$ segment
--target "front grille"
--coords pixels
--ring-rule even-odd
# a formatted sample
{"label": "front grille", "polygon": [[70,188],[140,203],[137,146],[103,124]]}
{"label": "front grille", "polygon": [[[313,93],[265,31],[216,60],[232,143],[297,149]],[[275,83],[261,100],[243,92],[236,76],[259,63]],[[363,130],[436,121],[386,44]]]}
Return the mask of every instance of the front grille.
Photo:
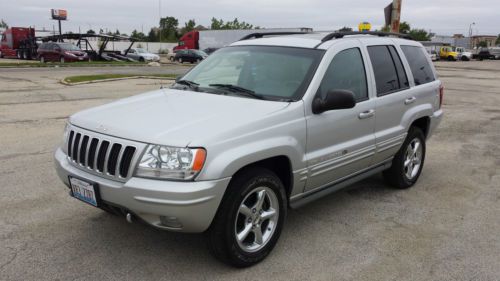
{"label": "front grille", "polygon": [[130,176],[129,172],[137,150],[135,146],[126,144],[127,141],[113,140],[115,138],[109,138],[102,136],[97,136],[91,132],[85,132],[74,129],[72,129],[69,134],[67,141],[67,145],[68,157],[71,161],[73,165],[111,178],[124,179]]}

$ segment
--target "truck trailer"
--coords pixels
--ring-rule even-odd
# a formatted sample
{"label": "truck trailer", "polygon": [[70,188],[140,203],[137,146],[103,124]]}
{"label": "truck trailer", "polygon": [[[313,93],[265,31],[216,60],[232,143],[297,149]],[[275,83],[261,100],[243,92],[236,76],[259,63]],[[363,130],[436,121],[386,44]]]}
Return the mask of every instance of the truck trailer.
{"label": "truck trailer", "polygon": [[197,49],[201,50],[214,49],[218,49],[228,45],[238,40],[247,35],[257,32],[313,32],[312,28],[303,28],[284,28],[262,29],[227,30],[205,30],[201,31],[195,30],[188,32],[182,36],[179,40],[178,46],[174,47],[174,51],[184,49]]}

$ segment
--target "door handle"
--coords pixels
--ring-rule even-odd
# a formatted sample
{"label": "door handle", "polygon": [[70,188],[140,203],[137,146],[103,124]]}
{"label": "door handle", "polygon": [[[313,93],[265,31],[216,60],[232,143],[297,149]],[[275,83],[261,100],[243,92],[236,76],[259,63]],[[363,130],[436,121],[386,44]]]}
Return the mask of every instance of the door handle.
{"label": "door handle", "polygon": [[408,105],[416,101],[416,97],[412,96],[414,97],[407,98],[404,103],[406,104],[404,105]]}
{"label": "door handle", "polygon": [[366,119],[374,116],[375,112],[376,111],[372,109],[364,112],[363,112],[358,115],[359,119]]}

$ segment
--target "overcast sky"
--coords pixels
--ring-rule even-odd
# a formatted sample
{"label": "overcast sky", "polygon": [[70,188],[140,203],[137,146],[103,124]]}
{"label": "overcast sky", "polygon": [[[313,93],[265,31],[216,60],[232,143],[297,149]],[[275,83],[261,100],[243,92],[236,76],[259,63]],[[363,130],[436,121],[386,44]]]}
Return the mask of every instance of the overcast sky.
{"label": "overcast sky", "polygon": [[[82,33],[90,28],[97,31],[101,28],[111,30],[119,29],[123,33],[130,33],[134,28],[140,31],[142,27],[145,33],[152,27],[158,25],[160,11],[162,16],[173,16],[179,19],[180,27],[189,19],[195,19],[196,23],[209,26],[212,17],[230,20],[236,18],[258,26],[271,28],[282,27],[311,27],[315,30],[334,30],[346,25],[356,29],[359,22],[368,21],[376,28],[384,24],[383,8],[392,0],[254,0],[250,1],[226,0],[161,0],[161,11],[159,7],[159,0],[41,0],[19,0],[13,1],[3,0],[0,4],[0,18],[4,19],[10,26],[34,26],[38,29],[44,27],[50,29],[58,22],[50,20],[50,8],[68,9],[68,21],[63,23],[63,32],[70,30],[77,33],[80,26]],[[410,23],[413,28],[423,28],[439,34],[448,35],[456,33],[468,34],[469,26],[473,21],[477,24],[473,27],[474,34],[500,34],[500,0],[455,0],[451,1],[437,0],[403,0],[402,20]]]}

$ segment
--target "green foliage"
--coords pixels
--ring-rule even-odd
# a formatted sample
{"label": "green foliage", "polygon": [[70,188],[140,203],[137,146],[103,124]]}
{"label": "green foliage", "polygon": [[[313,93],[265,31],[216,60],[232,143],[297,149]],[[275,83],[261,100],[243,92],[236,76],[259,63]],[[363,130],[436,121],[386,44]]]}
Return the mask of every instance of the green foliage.
{"label": "green foliage", "polygon": [[139,41],[148,41],[148,37],[142,32],[138,32],[137,30],[133,30],[130,37],[137,39]]}
{"label": "green foliage", "polygon": [[87,30],[86,34],[96,34],[96,32],[94,30],[90,29],[88,30]]}
{"label": "green foliage", "polygon": [[[247,23],[243,21],[241,22],[236,18],[232,21],[225,22],[221,19],[212,18],[211,29],[213,30],[217,30],[238,29],[253,29],[254,27],[252,24]],[[255,27],[257,29],[260,27]]]}
{"label": "green foliage", "polygon": [[405,21],[403,22],[401,22],[400,25],[399,29],[399,33],[408,34],[411,32],[411,28],[409,23]]}
{"label": "green foliage", "polygon": [[342,32],[350,32],[354,30],[350,27],[345,26],[341,28],[337,31]]}
{"label": "green foliage", "polygon": [[166,17],[160,19],[160,27],[161,37],[160,37],[162,42],[177,42],[178,35],[177,37],[178,20],[174,17]]}
{"label": "green foliage", "polygon": [[416,41],[430,41],[431,37],[429,33],[426,30],[422,29],[414,29],[410,30],[409,34],[412,39]]}
{"label": "green foliage", "polygon": [[5,28],[5,29],[9,28],[8,24],[2,19],[0,21],[0,28]]}
{"label": "green foliage", "polygon": [[478,45],[480,47],[485,47],[483,48],[488,47],[488,45],[486,41],[480,41]]}
{"label": "green foliage", "polygon": [[386,25],[381,28],[381,32],[390,32],[390,26]]}
{"label": "green foliage", "polygon": [[185,25],[181,30],[181,35],[185,35],[184,34],[191,31],[195,29],[196,25],[195,21],[194,19],[190,19],[189,21],[185,23]]}
{"label": "green foliage", "polygon": [[147,41],[150,42],[158,42],[159,40],[158,32],[153,28],[151,28],[147,36]]}

